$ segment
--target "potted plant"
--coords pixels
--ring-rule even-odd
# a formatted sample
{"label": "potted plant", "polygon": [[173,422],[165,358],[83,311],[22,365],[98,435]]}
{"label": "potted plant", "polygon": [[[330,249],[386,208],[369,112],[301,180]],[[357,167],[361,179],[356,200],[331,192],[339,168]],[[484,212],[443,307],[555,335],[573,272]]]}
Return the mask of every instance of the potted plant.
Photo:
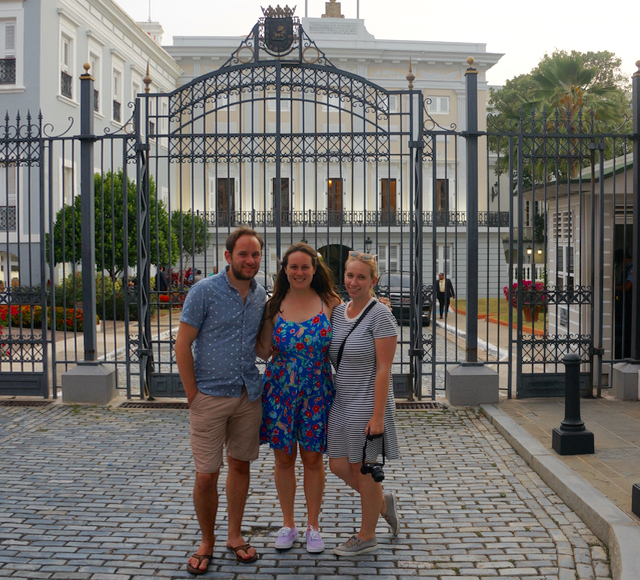
{"label": "potted plant", "polygon": [[[549,298],[546,287],[542,282],[536,282],[535,286],[531,280],[522,280],[522,309],[525,320],[529,322],[538,320],[540,312],[546,312],[547,305]],[[517,281],[512,284],[511,293],[509,286],[504,286],[503,291],[506,299],[511,301],[513,307],[518,309],[518,283]]]}

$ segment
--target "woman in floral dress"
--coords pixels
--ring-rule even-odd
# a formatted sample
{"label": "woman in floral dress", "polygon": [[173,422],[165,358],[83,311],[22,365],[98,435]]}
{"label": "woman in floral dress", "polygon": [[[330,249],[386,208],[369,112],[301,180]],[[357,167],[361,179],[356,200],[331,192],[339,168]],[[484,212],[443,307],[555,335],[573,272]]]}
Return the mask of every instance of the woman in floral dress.
{"label": "woman in floral dress", "polygon": [[294,508],[296,486],[295,463],[299,448],[304,470],[304,490],[307,506],[306,548],[311,553],[323,552],[324,544],[319,532],[319,517],[325,481],[323,456],[326,446],[326,427],[329,408],[333,397],[332,376],[328,353],[332,332],[329,320],[333,309],[341,300],[334,291],[330,272],[319,258],[315,249],[303,242],[290,247],[282,258],[282,265],[275,282],[273,296],[266,305],[265,319],[258,346],[258,353],[263,359],[272,354],[264,375],[263,418],[261,429],[261,443],[269,443],[275,454],[275,482],[283,515],[283,526],[274,545],[278,549],[290,549],[298,538],[298,530],[295,523]]}

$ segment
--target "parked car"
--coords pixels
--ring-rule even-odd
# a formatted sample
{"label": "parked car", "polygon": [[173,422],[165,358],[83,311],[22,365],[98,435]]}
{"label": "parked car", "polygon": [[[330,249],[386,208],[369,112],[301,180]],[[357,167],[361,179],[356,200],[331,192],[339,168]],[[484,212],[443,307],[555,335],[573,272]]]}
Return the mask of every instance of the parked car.
{"label": "parked car", "polygon": [[[390,301],[393,313],[399,324],[408,325],[410,320],[410,314],[412,297],[411,290],[411,274],[403,272],[396,272],[388,273],[386,272],[379,275],[376,291],[379,296],[387,296]],[[429,326],[431,317],[432,307],[432,292],[430,288],[423,284],[422,289],[423,304],[422,315],[422,322],[423,326]]]}

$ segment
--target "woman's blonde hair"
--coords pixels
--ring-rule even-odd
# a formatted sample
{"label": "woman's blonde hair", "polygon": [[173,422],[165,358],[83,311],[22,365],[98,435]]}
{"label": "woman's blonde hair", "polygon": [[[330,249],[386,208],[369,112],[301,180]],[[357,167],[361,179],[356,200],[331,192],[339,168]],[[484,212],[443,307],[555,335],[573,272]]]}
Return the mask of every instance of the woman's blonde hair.
{"label": "woman's blonde hair", "polygon": [[[371,275],[372,280],[377,279],[377,262],[375,256],[371,255],[371,254],[354,251],[351,251],[347,260],[345,264],[345,275],[349,264],[355,262],[359,262],[364,264],[369,267]],[[372,287],[370,291],[371,296],[375,298],[376,295]]]}

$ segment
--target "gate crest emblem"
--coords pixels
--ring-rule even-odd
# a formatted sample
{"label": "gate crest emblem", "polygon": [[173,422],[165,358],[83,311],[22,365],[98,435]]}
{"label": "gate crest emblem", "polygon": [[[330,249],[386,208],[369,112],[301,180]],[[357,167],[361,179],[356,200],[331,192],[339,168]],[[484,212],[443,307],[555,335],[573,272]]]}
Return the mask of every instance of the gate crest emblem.
{"label": "gate crest emblem", "polygon": [[278,5],[275,9],[270,6],[266,9],[262,8],[264,16],[264,39],[267,49],[275,53],[279,54],[287,52],[291,47],[294,41],[293,20],[293,16],[296,7],[291,8],[286,5],[283,9]]}

